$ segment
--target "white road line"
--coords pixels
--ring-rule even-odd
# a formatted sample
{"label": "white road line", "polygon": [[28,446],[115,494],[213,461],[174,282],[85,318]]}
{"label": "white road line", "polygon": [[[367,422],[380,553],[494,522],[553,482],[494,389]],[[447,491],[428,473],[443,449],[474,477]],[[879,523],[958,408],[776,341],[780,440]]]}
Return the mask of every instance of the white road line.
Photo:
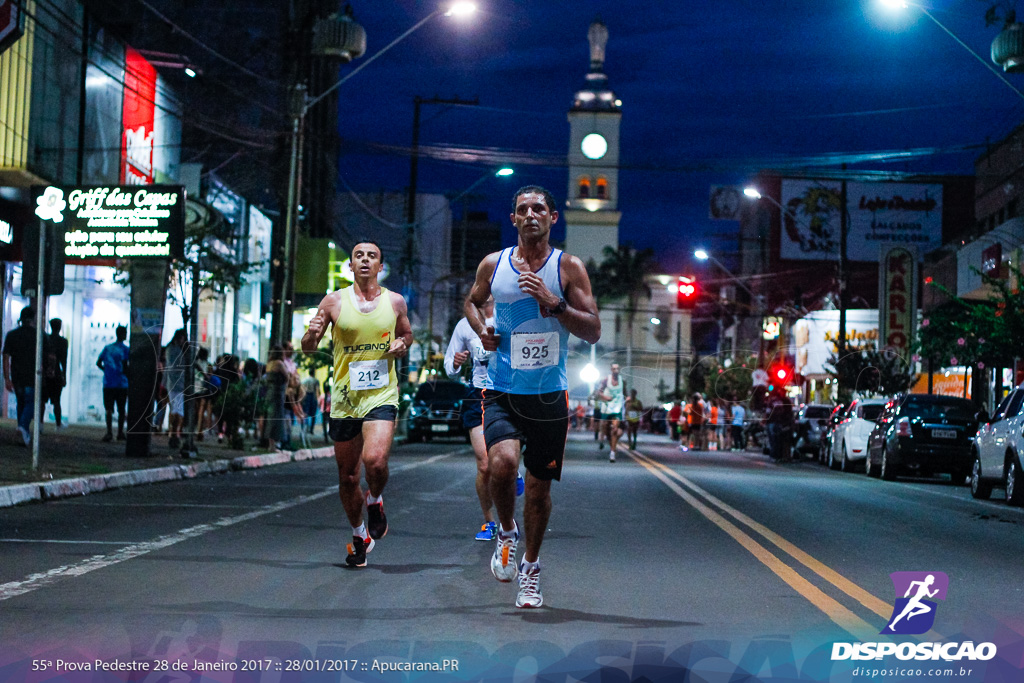
{"label": "white road line", "polygon": [[[66,565],[31,575],[22,580],[0,584],[0,601],[19,596],[53,584],[66,578],[79,576],[124,562],[205,534],[259,518],[264,516],[337,494],[339,486],[332,486],[313,494],[304,495],[261,507],[250,512],[232,517],[226,517],[211,523],[193,526],[149,541],[132,544],[106,555],[97,555],[74,564]],[[396,472],[406,471],[428,465],[466,450],[462,448],[412,463],[406,463],[395,468]]]}
{"label": "white road line", "polygon": [[[256,505],[200,504],[176,503],[133,503],[129,502],[119,503],[114,503],[78,502],[76,506],[103,507],[160,508],[177,508],[188,509],[192,508],[201,509],[257,509]],[[323,487],[313,487],[319,490]]]}
{"label": "white road line", "polygon": [[7,538],[0,538],[0,543],[28,543],[51,544],[88,545],[113,545],[124,546],[133,543],[132,541],[106,541],[84,540],[69,540],[47,539],[29,539]]}

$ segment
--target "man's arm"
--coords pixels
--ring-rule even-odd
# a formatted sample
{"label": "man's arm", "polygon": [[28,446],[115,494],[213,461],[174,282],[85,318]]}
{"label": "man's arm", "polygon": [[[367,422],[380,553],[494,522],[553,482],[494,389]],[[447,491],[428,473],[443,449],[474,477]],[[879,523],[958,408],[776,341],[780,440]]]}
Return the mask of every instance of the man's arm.
{"label": "man's arm", "polygon": [[469,357],[469,349],[466,337],[463,333],[464,326],[461,321],[457,325],[453,333],[445,354],[444,361],[444,367],[446,372],[449,377],[454,378],[458,376],[462,365]]}
{"label": "man's arm", "polygon": [[104,368],[103,361],[105,349],[104,349],[98,357],[96,362],[96,366],[100,369],[103,370]]}
{"label": "man's arm", "polygon": [[489,351],[497,351],[499,336],[494,333],[494,328],[487,326],[483,315],[480,310],[486,303],[491,294],[490,283],[496,269],[501,252],[496,252],[489,255],[479,264],[476,275],[476,279],[464,304],[464,314],[473,331],[480,337],[483,348]]}
{"label": "man's arm", "polygon": [[301,350],[305,353],[312,353],[316,351],[326,331],[329,324],[333,324],[336,320],[335,311],[337,304],[337,293],[335,292],[324,297],[300,342]]}
{"label": "man's arm", "polygon": [[588,274],[584,265],[578,257],[570,255],[562,263],[565,298],[568,305],[565,312],[558,316],[560,323],[572,334],[592,344],[598,343],[601,335],[601,325]]}
{"label": "man's arm", "polygon": [[396,329],[395,333],[396,337],[392,342],[387,354],[396,358],[405,356],[412,342],[412,330],[407,311],[407,303],[402,295],[394,292],[388,292],[391,299],[392,306],[396,315]]}

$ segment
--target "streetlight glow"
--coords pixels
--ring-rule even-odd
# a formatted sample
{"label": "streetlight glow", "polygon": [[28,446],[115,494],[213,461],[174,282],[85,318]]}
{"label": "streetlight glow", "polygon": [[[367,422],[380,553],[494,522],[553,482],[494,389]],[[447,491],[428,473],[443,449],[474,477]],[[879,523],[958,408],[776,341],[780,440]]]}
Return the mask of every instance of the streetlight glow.
{"label": "streetlight glow", "polygon": [[760,199],[762,195],[756,188],[752,187],[746,187],[743,191],[744,195],[750,198],[755,199]]}
{"label": "streetlight glow", "polygon": [[704,249],[699,249],[694,252],[694,256],[698,259],[703,261],[704,260],[708,260],[709,255]]}
{"label": "streetlight glow", "polygon": [[588,363],[580,370],[580,376],[581,380],[588,384],[594,384],[600,377],[600,372],[592,363]]}
{"label": "streetlight glow", "polygon": [[475,3],[463,0],[459,0],[450,4],[444,16],[467,16],[472,14],[477,10]]}
{"label": "streetlight glow", "polygon": [[184,72],[187,76],[191,78],[195,78],[197,74],[195,70],[194,70],[190,67],[185,67]]}
{"label": "streetlight glow", "polygon": [[650,322],[655,325],[659,325],[661,324],[661,320],[659,318],[655,317],[651,317]]}
{"label": "streetlight glow", "polygon": [[504,167],[497,171],[496,174],[498,176],[510,176],[514,174],[514,169],[508,167]]}

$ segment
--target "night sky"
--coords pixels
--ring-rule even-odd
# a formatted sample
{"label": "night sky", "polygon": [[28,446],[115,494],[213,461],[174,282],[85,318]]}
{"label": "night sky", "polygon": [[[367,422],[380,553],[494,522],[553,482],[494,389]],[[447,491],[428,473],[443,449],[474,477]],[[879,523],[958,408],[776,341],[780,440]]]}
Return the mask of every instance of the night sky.
{"label": "night sky", "polygon": [[[736,246],[715,241],[714,234],[735,232],[736,223],[708,219],[707,200],[711,184],[744,184],[758,169],[815,167],[835,169],[859,155],[878,155],[850,168],[969,175],[986,142],[997,142],[1021,121],[1024,100],[915,6],[893,11],[879,0],[821,2],[723,0],[713,3],[516,0],[478,0],[479,12],[466,20],[438,16],[341,86],[339,125],[344,142],[339,171],[344,181],[355,190],[404,189],[408,183],[414,97],[479,98],[480,107],[423,106],[420,144],[462,151],[461,161],[421,159],[419,173],[420,191],[458,194],[513,154],[532,163],[514,163],[516,176],[482,181],[470,206],[506,223],[513,189],[529,182],[548,186],[561,204],[566,193],[567,110],[589,67],[587,29],[598,15],[610,32],[605,68],[610,86],[623,103],[619,209],[623,212],[619,241],[656,249],[665,272],[687,269],[693,246],[710,246],[724,252]],[[351,0],[356,19],[368,32],[368,58],[436,8],[435,2]],[[983,0],[935,0],[926,6],[933,16],[988,63],[990,46],[1001,26],[985,27]],[[1024,75],[1008,74],[1011,84],[1024,89]],[[342,76],[359,63],[340,68]],[[564,225],[553,236],[563,238]]]}

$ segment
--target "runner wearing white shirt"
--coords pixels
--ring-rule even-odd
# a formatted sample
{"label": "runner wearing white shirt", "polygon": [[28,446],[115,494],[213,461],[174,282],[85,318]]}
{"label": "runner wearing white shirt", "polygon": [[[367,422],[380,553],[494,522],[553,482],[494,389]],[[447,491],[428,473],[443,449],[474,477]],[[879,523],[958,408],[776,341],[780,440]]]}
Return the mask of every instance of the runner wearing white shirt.
{"label": "runner wearing white shirt", "polygon": [[[493,387],[488,375],[488,364],[494,353],[484,350],[479,337],[473,330],[466,318],[462,318],[455,328],[444,358],[445,371],[452,380],[458,378],[462,365],[472,357],[472,388],[463,402],[462,423],[469,431],[477,465],[476,490],[484,518],[484,523],[474,538],[481,541],[494,541],[497,527],[492,510],[493,504],[490,492],[490,482],[487,453],[483,432],[483,415],[482,410],[483,390]],[[481,309],[487,326],[494,326],[494,301],[491,297]],[[517,495],[522,495],[523,481],[521,477],[517,482]]]}

